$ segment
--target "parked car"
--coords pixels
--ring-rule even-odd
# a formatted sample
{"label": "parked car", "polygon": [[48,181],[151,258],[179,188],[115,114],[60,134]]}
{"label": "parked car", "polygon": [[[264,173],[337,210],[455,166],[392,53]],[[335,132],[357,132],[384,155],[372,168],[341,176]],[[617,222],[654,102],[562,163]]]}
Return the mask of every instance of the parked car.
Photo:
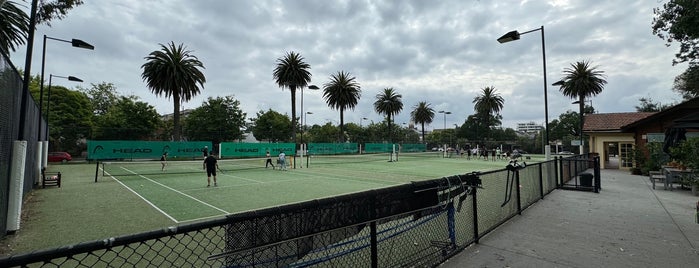
{"label": "parked car", "polygon": [[562,151],[557,154],[562,155],[572,155],[575,154],[569,151]]}
{"label": "parked car", "polygon": [[72,160],[72,156],[69,153],[65,152],[49,152],[48,155],[48,162],[60,162],[64,163]]}

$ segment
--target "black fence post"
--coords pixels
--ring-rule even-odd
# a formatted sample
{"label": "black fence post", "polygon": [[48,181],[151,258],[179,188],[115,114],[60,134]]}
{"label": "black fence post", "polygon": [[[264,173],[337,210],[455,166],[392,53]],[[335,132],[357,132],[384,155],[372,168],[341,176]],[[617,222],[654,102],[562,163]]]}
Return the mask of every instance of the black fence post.
{"label": "black fence post", "polygon": [[[543,179],[543,172],[544,164],[539,163],[539,185],[540,195],[540,199],[544,199]],[[543,162],[547,164],[550,162]]]}
{"label": "black fence post", "polygon": [[370,224],[370,243],[371,265],[372,268],[378,268],[378,252],[377,229],[376,223],[377,213],[377,195],[376,191],[373,191],[371,206],[371,210],[370,214],[372,221]]}
{"label": "black fence post", "polygon": [[98,179],[99,165],[99,161],[96,161],[95,177],[95,182],[96,184]]}
{"label": "black fence post", "polygon": [[520,216],[522,211],[521,204],[521,198],[520,183],[519,170],[517,170],[514,172],[515,180],[515,184],[512,186],[516,188],[517,197],[517,211]]}
{"label": "black fence post", "polygon": [[601,181],[600,162],[600,158],[601,157],[598,156],[594,157],[594,163],[595,183],[595,189],[594,187],[595,193],[599,193],[599,191],[601,188]]}
{"label": "black fence post", "polygon": [[478,193],[477,187],[473,187],[472,190],[473,190],[472,195],[472,211],[473,215],[472,220],[473,218],[473,224],[474,240],[478,245],[480,239],[479,235],[478,216],[477,195],[477,191]]}

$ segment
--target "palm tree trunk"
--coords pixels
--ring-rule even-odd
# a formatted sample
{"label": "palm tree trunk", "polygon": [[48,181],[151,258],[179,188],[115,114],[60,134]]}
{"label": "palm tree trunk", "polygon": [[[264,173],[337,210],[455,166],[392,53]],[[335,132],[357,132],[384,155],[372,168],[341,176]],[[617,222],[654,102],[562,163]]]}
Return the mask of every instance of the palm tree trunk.
{"label": "palm tree trunk", "polygon": [[390,112],[387,116],[388,126],[389,142],[392,143],[392,139],[391,126],[391,117]]}
{"label": "palm tree trunk", "polygon": [[425,137],[424,122],[422,122],[421,125],[422,138],[422,142],[426,144]]}
{"label": "palm tree trunk", "polygon": [[344,110],[342,109],[340,109],[340,131],[339,136],[340,134],[339,140],[340,142],[344,142],[344,132],[343,128],[344,122],[343,115]]}
{"label": "palm tree trunk", "polygon": [[181,138],[180,133],[180,96],[178,91],[174,92],[173,93],[174,110],[173,115],[173,140],[176,141],[180,141]]}
{"label": "palm tree trunk", "polygon": [[292,121],[291,119],[292,127],[291,132],[292,136],[292,140],[296,143],[296,99],[295,95],[296,87],[295,85],[290,85],[291,98],[292,108]]}

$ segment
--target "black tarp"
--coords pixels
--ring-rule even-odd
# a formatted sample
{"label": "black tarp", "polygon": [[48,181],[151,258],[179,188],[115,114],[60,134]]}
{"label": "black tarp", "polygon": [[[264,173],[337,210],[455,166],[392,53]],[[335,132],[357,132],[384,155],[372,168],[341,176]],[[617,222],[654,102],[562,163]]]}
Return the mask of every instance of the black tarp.
{"label": "black tarp", "polygon": [[670,152],[670,148],[676,146],[682,141],[686,140],[686,135],[687,129],[699,129],[699,112],[696,112],[677,119],[673,121],[673,125],[665,131],[665,138],[663,146],[663,151],[669,154]]}

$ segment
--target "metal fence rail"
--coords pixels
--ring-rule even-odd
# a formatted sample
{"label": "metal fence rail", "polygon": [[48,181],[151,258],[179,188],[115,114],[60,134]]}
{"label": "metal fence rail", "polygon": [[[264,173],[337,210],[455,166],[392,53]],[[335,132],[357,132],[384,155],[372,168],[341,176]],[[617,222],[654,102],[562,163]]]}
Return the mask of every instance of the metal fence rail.
{"label": "metal fence rail", "polygon": [[292,267],[426,267],[438,265],[522,211],[558,187],[560,166],[566,168],[563,158],[516,168],[509,165],[506,169],[490,172],[465,174],[278,207],[231,215],[212,220],[143,233],[74,245],[0,259],[0,266],[45,267]]}

